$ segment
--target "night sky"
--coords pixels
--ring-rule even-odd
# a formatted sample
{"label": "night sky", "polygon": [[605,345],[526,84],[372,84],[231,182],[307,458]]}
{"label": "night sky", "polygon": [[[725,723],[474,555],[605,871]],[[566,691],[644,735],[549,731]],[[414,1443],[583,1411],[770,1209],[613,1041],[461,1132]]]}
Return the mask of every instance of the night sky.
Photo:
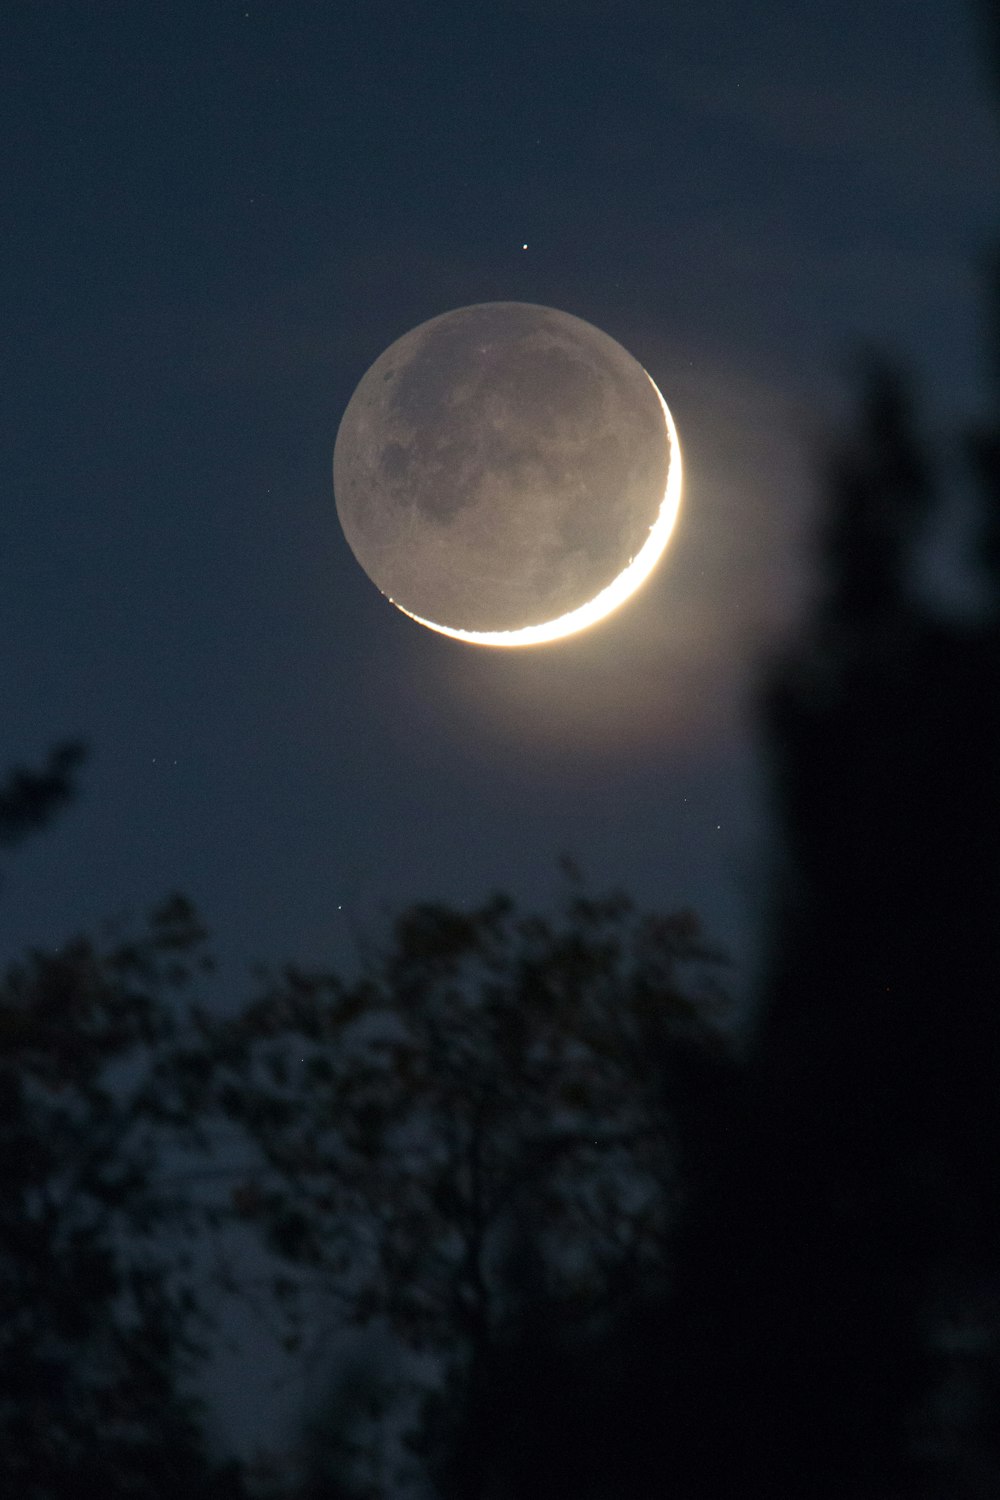
{"label": "night sky", "polygon": [[[507,5],[261,4],[12,4],[2,22],[0,99],[5,145],[3,508],[0,532],[2,763],[39,762],[54,741],[79,736],[92,750],[80,799],[53,830],[7,861],[0,918],[0,953],[50,943],[179,888],[196,900],[224,961],[222,988],[239,995],[253,960],[348,963],[354,932],[411,898],[477,899],[499,886],[532,903],[552,894],[559,853],[574,854],[596,886],[621,883],[643,903],[693,905],[738,958],[733,987],[745,986],[768,851],[754,740],[754,673],[809,591],[803,553],[816,493],[811,471],[817,437],[848,411],[847,359],[859,339],[899,354],[924,381],[934,428],[975,409],[981,388],[977,260],[993,234],[999,144],[972,15],[952,0],[705,0]],[[463,646],[418,627],[384,601],[354,561],[336,521],[330,466],[339,419],[361,375],[394,338],[447,309],[490,299],[549,303],[603,328],[647,367],[676,417],[687,469],[680,521],[661,567],[639,597],[590,634],[546,648],[508,653]],[[944,544],[930,571],[939,586],[949,577]]]}

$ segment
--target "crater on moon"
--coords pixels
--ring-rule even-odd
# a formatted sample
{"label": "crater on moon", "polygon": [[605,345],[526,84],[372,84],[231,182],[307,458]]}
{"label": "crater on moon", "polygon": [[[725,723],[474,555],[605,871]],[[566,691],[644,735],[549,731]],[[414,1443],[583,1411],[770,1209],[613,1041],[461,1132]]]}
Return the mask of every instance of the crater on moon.
{"label": "crater on moon", "polygon": [[338,513],[349,545],[368,576],[399,607],[427,623],[468,633],[510,632],[556,619],[586,604],[616,579],[644,547],[662,508],[675,444],[660,396],[642,367],[615,341],[583,320],[553,309],[522,303],[485,303],[452,311],[422,324],[391,345],[365,374],[346,409],[335,443],[333,478]]}

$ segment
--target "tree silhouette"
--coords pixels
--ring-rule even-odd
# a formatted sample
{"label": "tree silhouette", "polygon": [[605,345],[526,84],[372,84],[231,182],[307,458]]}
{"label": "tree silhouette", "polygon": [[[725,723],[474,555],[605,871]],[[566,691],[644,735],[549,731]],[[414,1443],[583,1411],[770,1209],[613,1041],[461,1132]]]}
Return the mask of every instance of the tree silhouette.
{"label": "tree silhouette", "polygon": [[[996,1214],[1000,1055],[995,996],[1000,944],[995,902],[1000,874],[1000,653],[993,619],[958,624],[922,603],[916,584],[915,554],[933,495],[930,465],[918,449],[918,415],[889,370],[869,368],[858,431],[827,464],[826,592],[794,655],[775,671],[763,702],[785,864],[777,906],[763,1018],[748,1074],[739,1148],[688,1236],[673,1324],[684,1417],[679,1445],[693,1494],[717,1492],[740,1473],[743,1494],[906,1495],[967,1492],[986,1462],[986,1427],[957,1438],[934,1413],[944,1318],[994,1280],[1000,1267]],[[738,1276],[725,1263],[722,1242],[739,1245]],[[720,1444],[717,1402],[728,1412]],[[984,533],[991,523],[989,493],[984,496]]]}
{"label": "tree silhouette", "polygon": [[10,772],[6,782],[0,789],[0,848],[12,847],[29,835],[46,826],[65,803],[76,793],[74,773],[86,758],[83,746],[77,742],[67,742],[55,747],[50,753],[46,767],[41,772],[18,766]]}
{"label": "tree silhouette", "polygon": [[[262,998],[235,1022],[210,1031],[217,1100],[260,1149],[260,1166],[233,1195],[237,1209],[262,1227],[271,1249],[330,1288],[349,1323],[385,1322],[407,1352],[433,1355],[441,1378],[424,1399],[415,1446],[433,1469],[449,1450],[457,1413],[472,1409],[494,1353],[540,1296],[583,1326],[607,1320],[664,1279],[684,1127],[684,1084],[696,1067],[724,1066],[723,1001],[710,972],[716,960],[688,913],[661,918],[637,913],[623,897],[593,898],[572,878],[555,917],[523,916],[503,897],[470,911],[421,904],[404,912],[359,983],[288,971],[270,981]],[[466,1448],[466,1468],[482,1470],[489,1460],[488,1433]],[[480,1480],[469,1472],[462,1489],[475,1494]]]}
{"label": "tree silhouette", "polygon": [[[175,897],[158,908],[138,937],[73,940],[54,952],[35,951],[6,969],[0,990],[0,1488],[25,1500],[55,1500],[95,1493],[113,1500],[167,1500],[178,1495],[236,1495],[236,1472],[219,1472],[206,1455],[195,1403],[181,1393],[198,1348],[198,1307],[194,1281],[184,1273],[183,1202],[163,1188],[168,1140],[181,1145],[158,1077],[178,1023],[175,997],[203,964],[203,933],[189,904]],[[71,773],[82,757],[76,746],[55,751],[44,773],[14,772],[0,798],[0,839],[11,844],[43,825],[73,790]]]}

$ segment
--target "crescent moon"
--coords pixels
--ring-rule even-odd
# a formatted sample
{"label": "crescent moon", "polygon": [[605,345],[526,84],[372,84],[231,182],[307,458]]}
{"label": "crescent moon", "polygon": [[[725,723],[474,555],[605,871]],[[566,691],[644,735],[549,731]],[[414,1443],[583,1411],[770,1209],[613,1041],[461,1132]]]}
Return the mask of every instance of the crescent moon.
{"label": "crescent moon", "polygon": [[680,445],[675,423],[662,394],[648,373],[644,371],[658,399],[663,412],[670,454],[666,488],[658,514],[640,551],[613,581],[587,603],[550,621],[509,631],[476,632],[457,629],[422,617],[409,611],[390,596],[390,602],[418,623],[449,637],[476,645],[498,647],[518,647],[539,645],[563,639],[586,629],[610,615],[630,598],[652,574],[668,544],[678,516],[682,490],[682,463]]}
{"label": "crescent moon", "polygon": [[395,341],[368,370],[343,414],[334,449],[334,492],[344,535],[363,569],[393,606],[424,627],[469,644],[508,648],[540,645],[566,638],[600,622],[630,598],[654,570],[673,533],[681,499],[682,463],[676,427],[662,395],[645,369],[607,334],[570,314],[533,303],[476,304],[433,318]]}

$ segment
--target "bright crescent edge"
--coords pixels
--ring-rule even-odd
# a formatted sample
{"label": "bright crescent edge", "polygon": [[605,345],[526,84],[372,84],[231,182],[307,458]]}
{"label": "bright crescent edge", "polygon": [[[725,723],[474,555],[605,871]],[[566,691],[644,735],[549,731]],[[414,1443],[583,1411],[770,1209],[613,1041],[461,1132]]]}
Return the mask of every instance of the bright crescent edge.
{"label": "bright crescent edge", "polygon": [[658,514],[641,549],[618,576],[587,603],[551,621],[508,631],[476,632],[452,628],[421,617],[407,610],[390,597],[390,602],[415,621],[439,633],[472,644],[495,647],[518,647],[542,644],[565,638],[601,621],[629,599],[651,575],[665,550],[675,525],[680,505],[682,482],[682,463],[677,431],[668,407],[651,376],[644,370],[662,407],[670,445],[670,457],[665,493]]}

